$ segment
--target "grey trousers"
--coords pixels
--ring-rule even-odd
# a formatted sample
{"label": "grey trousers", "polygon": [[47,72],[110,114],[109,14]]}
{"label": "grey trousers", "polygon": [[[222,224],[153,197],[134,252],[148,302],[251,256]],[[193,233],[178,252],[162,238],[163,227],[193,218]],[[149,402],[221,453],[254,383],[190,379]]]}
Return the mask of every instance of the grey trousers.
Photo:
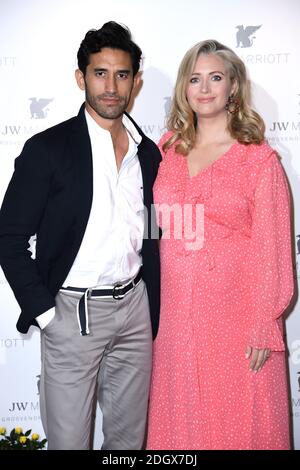
{"label": "grey trousers", "polygon": [[56,300],[56,315],[41,333],[42,368],[40,387],[40,402],[42,422],[48,441],[48,449],[60,449],[71,450],[90,449],[96,400],[98,401],[103,414],[103,429],[104,439],[102,450],[118,450],[142,449],[145,431],[151,370],[152,338],[148,299],[145,285],[142,281],[121,300],[92,298],[88,300],[88,308],[90,335],[80,336],[76,313],[76,306],[80,294],[59,291]]}

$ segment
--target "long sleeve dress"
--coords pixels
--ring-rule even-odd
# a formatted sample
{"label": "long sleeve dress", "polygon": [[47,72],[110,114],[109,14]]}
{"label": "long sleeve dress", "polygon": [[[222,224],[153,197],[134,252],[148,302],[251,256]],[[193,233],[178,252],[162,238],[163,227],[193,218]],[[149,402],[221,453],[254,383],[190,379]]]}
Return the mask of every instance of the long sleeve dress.
{"label": "long sleeve dress", "polygon": [[[148,449],[289,449],[289,414],[285,349],[283,338],[282,315],[291,300],[293,289],[290,230],[290,210],[288,186],[280,163],[276,154],[267,143],[245,145],[236,143],[216,161],[193,177],[189,177],[186,157],[175,152],[175,144],[166,152],[162,152],[162,144],[172,134],[168,133],[161,139],[160,146],[163,157],[154,189],[156,209],[164,235],[160,242],[161,258],[161,317],[158,336],[154,344],[154,360],[149,412]],[[246,345],[258,348],[270,348],[272,352],[262,369],[256,373],[249,369],[249,360],[245,356]],[[171,218],[158,209],[171,206]],[[182,231],[178,227],[179,208],[182,214]],[[190,229],[184,229],[184,222]]]}

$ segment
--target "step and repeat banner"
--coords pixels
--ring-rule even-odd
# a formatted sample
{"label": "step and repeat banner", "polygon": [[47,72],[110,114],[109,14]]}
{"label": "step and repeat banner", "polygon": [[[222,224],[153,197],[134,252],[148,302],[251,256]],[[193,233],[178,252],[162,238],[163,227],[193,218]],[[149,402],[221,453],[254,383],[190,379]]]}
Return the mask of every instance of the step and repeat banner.
{"label": "step and repeat banner", "polygon": [[[221,0],[214,2],[206,0],[112,0],[0,0],[0,203],[13,171],[14,159],[18,156],[26,140],[33,135],[76,114],[85,97],[75,84],[76,55],[79,45],[87,30],[101,27],[104,22],[112,20],[125,24],[131,29],[134,39],[143,50],[143,85],[131,112],[146,134],[156,142],[165,130],[165,117],[168,110],[179,63],[187,49],[200,40],[214,38],[232,48],[245,61],[251,80],[254,106],[264,118],[269,142],[279,153],[290,183],[294,206],[294,273],[297,286],[300,275],[300,101],[299,65],[300,61],[300,0]],[[43,435],[39,412],[40,338],[39,331],[33,327],[27,335],[18,334],[15,325],[20,311],[3,273],[0,269],[0,314],[1,318],[0,341],[0,424],[9,430],[18,425],[25,430],[30,429]],[[295,449],[300,449],[300,305],[296,297],[287,317],[286,328],[288,351],[291,411]],[[101,445],[101,414],[98,409],[94,446],[97,450]]]}

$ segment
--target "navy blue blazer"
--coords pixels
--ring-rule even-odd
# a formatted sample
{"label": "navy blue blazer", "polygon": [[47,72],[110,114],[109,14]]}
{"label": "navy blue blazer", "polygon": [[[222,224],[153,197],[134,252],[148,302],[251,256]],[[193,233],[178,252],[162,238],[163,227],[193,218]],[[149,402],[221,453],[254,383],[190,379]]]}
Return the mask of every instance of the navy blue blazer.
{"label": "navy blue blazer", "polygon": [[[92,151],[83,104],[77,116],[35,135],[26,142],[20,155],[15,162],[15,170],[5,195],[0,213],[0,263],[7,279],[21,308],[21,313],[17,323],[17,329],[22,333],[26,333],[31,325],[37,325],[35,318],[55,305],[55,297],[72,266],[81,244],[89,217],[93,196]],[[151,237],[151,206],[153,202],[152,189],[161,159],[160,153],[156,145],[146,136],[132,119],[128,115],[142,137],[138,150],[138,156],[142,170],[145,212],[145,235],[142,246],[143,276],[148,293],[153,334],[155,338],[158,328],[160,300],[160,272],[158,242]],[[36,259],[31,259],[28,241],[33,234],[37,234]]]}

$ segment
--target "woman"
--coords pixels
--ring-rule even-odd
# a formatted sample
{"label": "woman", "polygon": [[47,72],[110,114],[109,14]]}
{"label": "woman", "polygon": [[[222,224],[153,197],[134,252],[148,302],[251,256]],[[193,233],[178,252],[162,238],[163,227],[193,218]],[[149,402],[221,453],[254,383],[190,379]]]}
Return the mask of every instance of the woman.
{"label": "woman", "polygon": [[[261,118],[249,105],[247,80],[245,66],[235,53],[214,39],[197,44],[187,52],[180,66],[168,125],[169,131],[161,138],[160,147],[163,158],[155,185],[155,201],[163,234],[161,242],[162,284],[162,306],[159,332],[155,343],[152,388],[150,399],[148,449],[289,449],[289,416],[284,345],[282,337],[282,314],[290,302],[293,290],[293,283],[290,238],[289,201],[287,182],[276,154],[264,140],[264,124]],[[166,218],[165,207],[172,215]],[[181,231],[177,228],[183,220]]]}

